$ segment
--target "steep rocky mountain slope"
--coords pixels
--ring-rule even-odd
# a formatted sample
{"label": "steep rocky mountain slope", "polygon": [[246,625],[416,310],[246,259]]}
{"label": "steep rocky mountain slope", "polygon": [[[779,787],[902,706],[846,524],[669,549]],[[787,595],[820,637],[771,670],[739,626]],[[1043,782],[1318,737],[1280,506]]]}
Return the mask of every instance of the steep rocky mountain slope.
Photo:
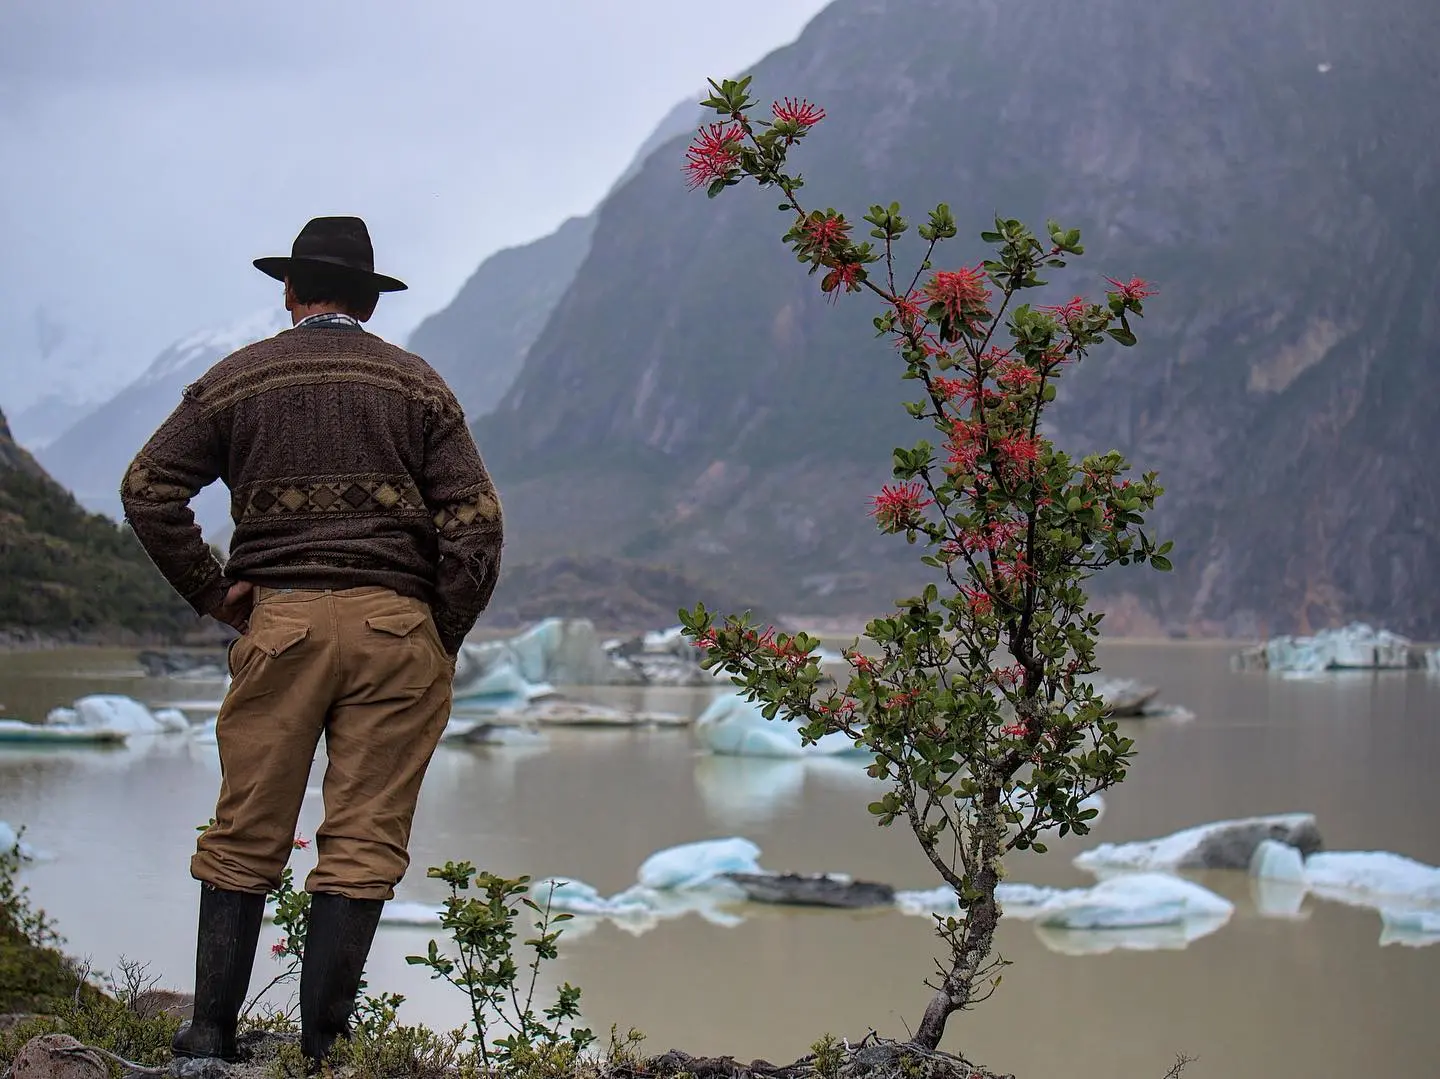
{"label": "steep rocky mountain slope", "polygon": [[121,634],[164,638],[194,628],[195,618],[151,564],[130,532],[103,516],[87,513],[14,441],[5,418],[0,413],[0,641],[38,634],[62,639],[113,638]]}
{"label": "steep rocky mountain slope", "polygon": [[[526,353],[571,282],[589,250],[596,214],[568,218],[553,232],[531,242],[496,252],[484,260],[447,306],[422,322],[412,333],[406,346],[427,359],[447,380],[471,418],[489,413],[509,388],[521,368]],[[686,101],[672,109],[643,144],[615,186],[622,185],[635,175],[651,152],[693,127],[701,113],[696,103]]]}
{"label": "steep rocky mountain slope", "polygon": [[[1116,447],[1160,473],[1168,492],[1157,524],[1177,542],[1174,574],[1117,570],[1096,586],[1113,612],[1112,627],[1133,632],[1246,633],[1308,628],[1361,617],[1417,634],[1440,635],[1440,493],[1427,445],[1440,379],[1440,148],[1429,134],[1440,121],[1440,24],[1430,0],[1286,0],[1157,5],[1139,0],[835,0],[795,42],[752,67],[759,94],[808,96],[830,112],[799,158],[809,204],[860,211],[896,197],[913,215],[945,199],[962,226],[940,265],[971,263],[984,253],[974,238],[996,212],[1082,228],[1089,251],[1060,286],[1098,294],[1102,274],[1149,277],[1163,290],[1147,307],[1139,348],[1095,355],[1065,387],[1050,434],[1077,451]],[[497,410],[476,428],[501,485],[513,542],[533,558],[584,550],[666,560],[801,610],[872,611],[903,589],[914,550],[870,532],[864,499],[888,478],[888,448],[919,434],[899,410],[895,360],[869,327],[875,305],[855,297],[831,309],[782,247],[774,194],[738,188],[711,202],[682,186],[683,137],[658,151],[601,206],[589,252]]]}

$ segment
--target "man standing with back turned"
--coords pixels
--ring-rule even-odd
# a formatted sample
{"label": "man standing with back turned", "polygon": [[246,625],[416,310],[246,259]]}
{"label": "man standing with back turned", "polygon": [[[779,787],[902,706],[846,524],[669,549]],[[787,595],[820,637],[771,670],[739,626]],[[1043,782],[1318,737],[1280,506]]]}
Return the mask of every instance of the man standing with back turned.
{"label": "man standing with back turned", "polygon": [[[358,217],[312,219],[295,239],[291,256],[256,259],[256,268],[283,283],[294,327],[228,355],[184,391],[182,402],[132,462],[121,486],[126,517],[154,563],[196,611],[239,629],[228,658],[232,682],[216,723],[223,778],[213,824],[200,836],[190,870],[201,883],[194,1016],[173,1042],[177,1056],[235,1058],[237,1016],[245,999],[266,903],[289,858],[308,777],[320,736],[325,737],[324,820],[316,835],[318,863],[305,884],[312,896],[300,986],[303,1052],[315,1063],[345,1034],[381,909],[407,870],[410,830],[422,780],[449,716],[455,656],[496,585],[502,546],[501,505],[453,393],[425,361],[362,330],[383,292],[404,290],[401,281],[375,273],[369,230]],[[226,566],[215,560],[187,504],[217,477],[231,489],[234,533]]]}

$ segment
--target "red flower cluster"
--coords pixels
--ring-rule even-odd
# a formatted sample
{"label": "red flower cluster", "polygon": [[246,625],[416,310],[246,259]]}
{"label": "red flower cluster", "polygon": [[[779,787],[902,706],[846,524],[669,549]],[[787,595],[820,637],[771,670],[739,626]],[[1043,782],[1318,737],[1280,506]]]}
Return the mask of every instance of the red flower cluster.
{"label": "red flower cluster", "polygon": [[1127,302],[1137,302],[1156,294],[1158,291],[1141,278],[1135,277],[1128,282],[1122,282],[1106,276],[1105,280],[1114,287],[1115,291]]}
{"label": "red flower cluster", "polygon": [[292,844],[293,849],[298,850],[303,850],[308,849],[310,845],[310,841],[306,839],[298,833],[294,838]]}
{"label": "red flower cluster", "polygon": [[1038,440],[1022,433],[1014,433],[1007,436],[996,445],[996,452],[1005,462],[1015,465],[1034,462],[1038,460],[1040,445]]}
{"label": "red flower cluster", "polygon": [[695,647],[704,650],[715,649],[718,645],[718,639],[713,629],[710,629],[697,636],[693,643]]}
{"label": "red flower cluster", "polygon": [[288,942],[288,938],[282,938],[272,945],[270,950],[273,959],[278,960],[286,954],[289,946]]}
{"label": "red flower cluster", "polygon": [[727,177],[732,169],[737,165],[745,133],[738,123],[725,124],[713,123],[699,130],[686,155],[686,162],[683,168],[688,177],[687,186],[693,189]]}
{"label": "red flower cluster", "polygon": [[812,127],[826,117],[824,109],[811,103],[804,99],[794,100],[787,97],[782,101],[773,102],[772,109],[773,114],[778,121],[794,123],[804,128]]}
{"label": "red flower cluster", "polygon": [[987,592],[979,588],[963,588],[962,594],[966,601],[971,612],[977,615],[985,615],[990,613],[993,607],[992,599]]}
{"label": "red flower cluster", "polygon": [[922,485],[917,482],[883,486],[880,494],[871,499],[872,507],[871,514],[884,529],[894,530],[911,527],[918,522],[922,510],[932,504],[934,500],[924,497]]}
{"label": "red flower cluster", "polygon": [[1024,527],[1017,521],[1002,521],[966,529],[952,545],[956,550],[971,553],[979,551],[995,551],[1018,539]]}
{"label": "red flower cluster", "polygon": [[950,436],[945,445],[949,453],[948,463],[957,471],[965,473],[974,473],[985,450],[986,431],[980,421],[972,420],[954,420],[950,427]]}
{"label": "red flower cluster", "polygon": [[844,654],[845,658],[857,671],[867,674],[873,674],[875,670],[874,662],[866,655],[857,651],[847,650]]}
{"label": "red flower cluster", "polygon": [[800,227],[803,242],[801,248],[805,253],[826,252],[846,243],[849,239],[850,223],[838,215],[809,217]]}
{"label": "red flower cluster", "polygon": [[857,262],[844,262],[836,265],[822,278],[822,290],[832,302],[839,296],[842,286],[847,291],[858,291],[860,287],[861,264]]}
{"label": "red flower cluster", "polygon": [[1025,675],[1025,668],[1019,664],[1015,664],[993,671],[993,680],[997,686],[1012,687],[1019,685]]}
{"label": "red flower cluster", "polygon": [[1059,321],[1068,327],[1076,320],[1083,316],[1087,306],[1083,297],[1075,296],[1064,304],[1043,306],[1038,309],[1051,313]]}
{"label": "red flower cluster", "polygon": [[938,271],[924,289],[924,295],[933,302],[943,305],[946,318],[953,324],[968,324],[975,318],[988,315],[987,304],[991,294],[982,268],[978,266],[973,268],[963,268],[957,271]]}
{"label": "red flower cluster", "polygon": [[1039,383],[1041,375],[1022,361],[1013,359],[1002,362],[996,374],[996,381],[1002,388],[1013,391],[1018,391]]}

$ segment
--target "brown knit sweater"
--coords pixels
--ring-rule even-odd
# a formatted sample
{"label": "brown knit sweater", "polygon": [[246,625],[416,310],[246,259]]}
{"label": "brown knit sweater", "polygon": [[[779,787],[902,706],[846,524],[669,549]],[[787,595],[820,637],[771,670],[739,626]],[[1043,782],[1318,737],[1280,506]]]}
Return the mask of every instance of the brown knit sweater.
{"label": "brown knit sweater", "polygon": [[[498,576],[503,534],[500,502],[453,393],[424,360],[357,328],[341,324],[300,327],[248,346],[226,357],[184,391],[182,402],[131,463],[120,490],[127,519],[152,560],[175,589],[201,614],[210,612],[237,580],[274,587],[331,588],[378,585],[431,602],[441,639],[452,655],[488,603]],[[204,541],[187,503],[217,477],[229,486],[235,527],[228,561],[223,570]]]}

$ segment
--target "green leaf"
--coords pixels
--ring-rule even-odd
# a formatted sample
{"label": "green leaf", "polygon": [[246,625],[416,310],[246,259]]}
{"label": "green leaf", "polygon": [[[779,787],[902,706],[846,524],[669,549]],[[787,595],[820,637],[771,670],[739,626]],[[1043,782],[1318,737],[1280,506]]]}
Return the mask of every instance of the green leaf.
{"label": "green leaf", "polygon": [[1172,568],[1172,563],[1166,556],[1155,554],[1150,557],[1149,561],[1153,568],[1162,571],[1170,571]]}

